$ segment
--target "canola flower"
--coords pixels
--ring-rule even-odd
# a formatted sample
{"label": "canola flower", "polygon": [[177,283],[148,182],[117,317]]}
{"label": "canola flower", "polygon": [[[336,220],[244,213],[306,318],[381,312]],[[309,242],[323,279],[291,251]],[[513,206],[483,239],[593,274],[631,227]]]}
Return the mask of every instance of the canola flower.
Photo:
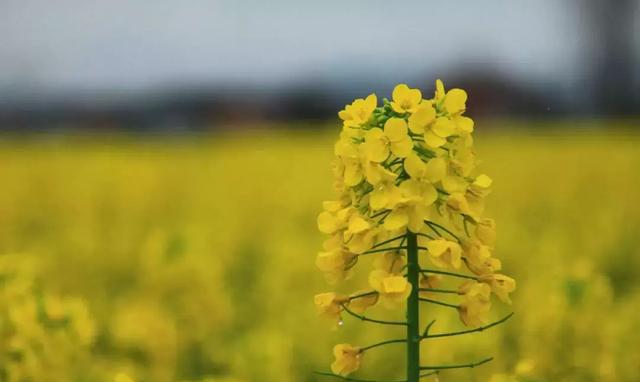
{"label": "canola flower", "polygon": [[[316,259],[316,265],[324,274],[328,283],[334,285],[352,277],[361,256],[374,256],[373,269],[369,269],[368,288],[349,294],[326,292],[316,295],[314,300],[318,313],[338,326],[346,314],[373,323],[406,327],[406,337],[366,346],[357,346],[346,343],[335,345],[331,372],[319,374],[355,381],[360,380],[348,376],[366,362],[366,352],[383,345],[403,342],[406,346],[407,366],[405,382],[413,382],[444,369],[475,367],[492,359],[453,365],[420,365],[420,342],[431,338],[461,335],[485,329],[506,321],[511,315],[492,323],[488,320],[494,294],[502,302],[511,303],[509,295],[517,287],[514,279],[500,273],[502,263],[492,254],[495,241],[495,222],[484,215],[484,200],[491,190],[492,180],[487,174],[476,174],[473,141],[474,121],[465,115],[467,95],[463,89],[445,90],[442,81],[437,80],[434,98],[424,99],[421,91],[401,84],[394,88],[391,101],[384,99],[381,107],[375,94],[356,100],[338,114],[344,125],[334,148],[335,158],[333,166],[337,199],[325,202],[317,222],[320,231],[329,235]],[[420,303],[443,306],[456,311],[462,323],[472,329],[435,334],[430,331],[433,322],[422,329],[419,314]],[[372,318],[364,313],[378,304],[389,309],[406,309],[406,321],[386,321]],[[460,281],[458,289],[443,289],[438,286],[444,278]]]}
{"label": "canola flower", "polygon": [[0,255],[0,381],[12,382],[31,381],[65,381],[72,380],[81,360],[89,356],[90,348],[96,337],[95,323],[84,300],[74,297],[65,297],[49,292],[40,285],[36,262],[19,255]]}

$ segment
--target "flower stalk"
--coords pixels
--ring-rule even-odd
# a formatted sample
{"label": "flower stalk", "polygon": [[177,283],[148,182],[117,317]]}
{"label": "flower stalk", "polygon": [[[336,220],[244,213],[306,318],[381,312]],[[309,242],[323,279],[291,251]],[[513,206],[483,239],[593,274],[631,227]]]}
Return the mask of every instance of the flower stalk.
{"label": "flower stalk", "polygon": [[407,278],[412,288],[407,301],[407,333],[406,337],[407,347],[407,382],[419,382],[420,376],[420,326],[419,307],[420,303],[419,298],[419,284],[420,270],[418,252],[417,237],[415,233],[407,232]]}

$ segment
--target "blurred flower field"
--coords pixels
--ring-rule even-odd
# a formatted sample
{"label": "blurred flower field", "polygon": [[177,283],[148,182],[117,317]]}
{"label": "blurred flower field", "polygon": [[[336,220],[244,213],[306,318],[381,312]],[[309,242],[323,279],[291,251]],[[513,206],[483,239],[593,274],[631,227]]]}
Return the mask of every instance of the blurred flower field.
{"label": "blurred flower field", "polygon": [[[357,344],[386,339],[393,330],[347,319],[337,332],[315,315],[313,295],[327,288],[314,263],[322,238],[315,225],[322,201],[332,197],[330,163],[335,132],[319,128],[304,130],[253,131],[188,137],[75,136],[1,137],[0,148],[0,381],[113,381],[122,382],[206,381],[217,382],[282,381],[305,382],[327,380],[312,373],[330,363],[332,344],[346,338]],[[574,132],[569,122],[544,130],[534,122],[519,130],[483,130],[484,122],[477,123],[476,146],[482,160],[480,168],[495,180],[487,208],[498,226],[497,253],[518,283],[511,308],[517,313],[507,324],[471,336],[427,341],[421,346],[425,360],[444,363],[490,355],[496,360],[477,369],[443,372],[439,381],[542,382],[575,381],[637,381],[640,374],[640,331],[635,327],[640,306],[640,137],[614,127],[606,132]],[[390,348],[373,354],[366,360],[391,379],[404,375],[403,354]],[[437,321],[438,329],[461,329],[455,312],[449,321]],[[504,316],[509,307],[500,307],[493,318]]]}

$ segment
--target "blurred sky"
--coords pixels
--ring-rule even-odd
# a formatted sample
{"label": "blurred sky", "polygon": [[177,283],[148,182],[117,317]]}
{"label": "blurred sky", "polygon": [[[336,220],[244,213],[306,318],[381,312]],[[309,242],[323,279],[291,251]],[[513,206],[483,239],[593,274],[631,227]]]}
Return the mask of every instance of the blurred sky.
{"label": "blurred sky", "polygon": [[0,4],[0,81],[3,86],[15,85],[81,87],[145,87],[174,81],[243,81],[268,84],[310,75],[331,78],[367,72],[402,77],[402,72],[412,74],[419,70],[432,70],[459,63],[489,64],[534,80],[543,77],[573,81],[584,74],[580,62],[588,46],[589,36],[581,25],[581,13],[576,10],[577,1],[411,1],[401,2],[379,1],[324,1],[320,2],[211,0],[169,1],[118,0],[102,1],[79,0],[3,0]]}
{"label": "blurred sky", "polygon": [[[60,92],[111,90],[128,91],[223,84],[231,88],[280,88],[311,80],[331,86],[375,80],[386,85],[474,69],[480,72],[487,68],[507,79],[513,78],[529,87],[556,84],[556,93],[579,98],[584,91],[588,79],[594,76],[594,62],[608,54],[602,50],[601,30],[594,24],[594,4],[615,7],[623,2],[633,11],[631,29],[622,33],[631,35],[633,68],[640,68],[640,36],[638,0],[597,0],[409,1],[397,2],[367,0],[301,2],[292,0],[282,1],[198,0],[180,1],[104,0],[0,0],[0,101],[40,96],[50,97]],[[611,13],[605,21],[604,25],[615,25],[620,14]],[[619,82],[629,83],[626,74]],[[631,85],[639,84],[636,76]]]}

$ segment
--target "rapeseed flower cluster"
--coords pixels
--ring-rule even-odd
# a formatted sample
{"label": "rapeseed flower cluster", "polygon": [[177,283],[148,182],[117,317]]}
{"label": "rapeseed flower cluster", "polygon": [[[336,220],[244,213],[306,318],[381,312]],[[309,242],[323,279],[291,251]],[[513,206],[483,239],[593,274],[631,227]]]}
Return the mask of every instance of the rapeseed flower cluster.
{"label": "rapeseed flower cluster", "polygon": [[[485,198],[491,191],[492,180],[487,174],[476,174],[476,160],[473,144],[474,121],[465,115],[467,95],[462,89],[445,90],[442,81],[437,80],[434,97],[424,98],[420,90],[401,84],[394,88],[391,100],[383,99],[381,106],[375,94],[356,100],[338,113],[343,124],[340,136],[334,147],[333,171],[338,198],[323,203],[323,209],[317,220],[319,230],[328,236],[316,258],[316,265],[324,274],[328,283],[334,285],[351,277],[355,268],[362,256],[376,256],[365,289],[348,294],[328,292],[315,295],[315,304],[319,314],[337,324],[342,324],[342,316],[347,313],[363,319],[365,311],[377,305],[390,309],[404,309],[413,288],[420,288],[420,300],[455,308],[464,326],[476,327],[487,324],[493,295],[503,302],[510,303],[509,295],[515,288],[515,281],[501,272],[501,261],[493,256],[495,240],[495,221],[484,216]],[[333,375],[346,376],[357,370],[367,349],[339,343],[334,349],[335,360],[331,367]],[[420,285],[412,285],[407,276],[407,233],[418,236]],[[455,290],[437,289],[444,276],[463,281]],[[439,301],[431,298],[441,292],[449,296],[458,296],[455,303]]]}
{"label": "rapeseed flower cluster", "polygon": [[36,270],[37,266],[34,262],[26,261],[19,256],[4,255],[0,257],[0,380],[10,382],[35,381],[67,381],[72,379],[77,368],[81,367],[82,359],[87,356],[95,337],[95,324],[84,301],[73,297],[64,297],[47,291],[39,285]]}

